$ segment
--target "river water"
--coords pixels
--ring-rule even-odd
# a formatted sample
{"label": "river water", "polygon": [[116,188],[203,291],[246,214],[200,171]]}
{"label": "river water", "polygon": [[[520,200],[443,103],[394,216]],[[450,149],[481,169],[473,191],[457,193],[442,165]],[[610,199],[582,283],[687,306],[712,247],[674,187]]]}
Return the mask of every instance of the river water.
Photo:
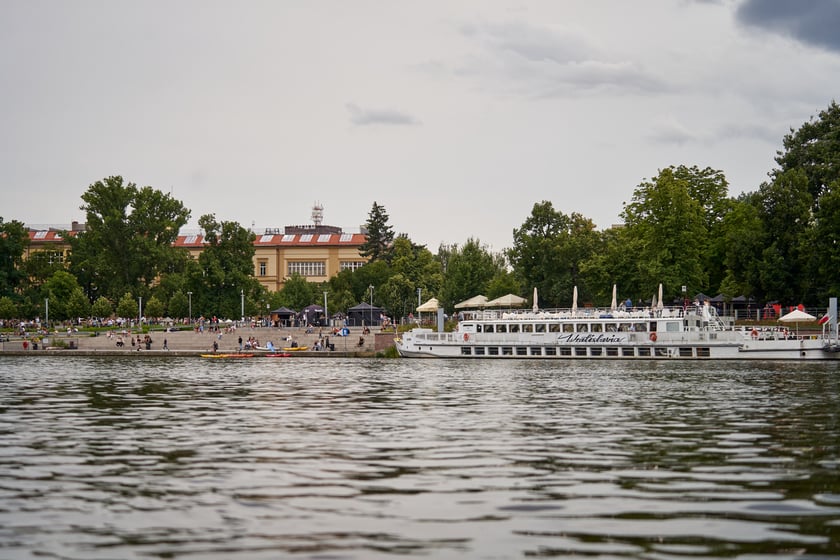
{"label": "river water", "polygon": [[0,558],[79,559],[165,558],[212,559],[357,559],[402,557],[503,559],[539,556],[603,558],[840,558],[840,367],[836,364],[497,361],[293,359],[207,361],[196,358],[72,357],[0,357]]}

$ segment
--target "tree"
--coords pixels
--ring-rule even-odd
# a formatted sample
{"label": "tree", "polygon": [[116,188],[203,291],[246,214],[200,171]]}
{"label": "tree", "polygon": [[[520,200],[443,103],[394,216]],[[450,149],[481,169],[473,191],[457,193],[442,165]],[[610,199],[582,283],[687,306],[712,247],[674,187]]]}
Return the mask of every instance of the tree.
{"label": "tree", "polygon": [[439,301],[447,310],[452,310],[457,303],[481,293],[486,293],[490,282],[500,271],[499,262],[478,239],[469,238],[462,248],[455,245],[444,248],[439,252],[447,255],[447,259],[443,285],[439,294]]}
{"label": "tree", "polygon": [[545,201],[534,205],[532,212],[520,228],[513,229],[514,246],[506,252],[517,278],[525,288],[538,287],[541,302],[548,307],[571,304],[573,289],[577,286],[583,299],[591,297],[591,291],[582,272],[582,266],[599,248],[600,236],[591,220],[577,213],[567,215],[554,209],[551,202]]}
{"label": "tree", "polygon": [[0,296],[14,297],[17,291],[22,285],[25,279],[25,274],[22,268],[22,257],[29,242],[28,232],[23,223],[18,221],[4,222],[0,216]]}
{"label": "tree", "polygon": [[[84,295],[82,290],[74,276],[68,272],[62,270],[57,272],[44,284],[43,295],[49,299],[50,318],[56,320],[65,320],[72,317],[87,316],[89,303]],[[84,306],[79,303],[79,294],[83,300]]]}
{"label": "tree", "polygon": [[193,271],[194,277],[190,279],[190,285],[196,286],[194,299],[202,313],[211,314],[221,317],[239,317],[241,310],[241,300],[243,296],[255,301],[260,299],[261,287],[254,275],[253,259],[255,234],[236,222],[226,221],[219,222],[212,213],[199,218],[199,225],[204,232],[205,247],[198,259],[199,266]]}
{"label": "tree", "polygon": [[394,234],[391,227],[388,223],[389,217],[384,207],[379,205],[374,201],[365,226],[367,233],[367,238],[364,244],[360,247],[359,251],[362,256],[369,258],[369,261],[375,261],[389,258],[392,244],[394,238]]}
{"label": "tree", "polygon": [[189,316],[189,296],[181,291],[177,291],[172,296],[169,301],[167,308],[168,308],[168,314],[172,317],[179,317],[183,318]]}
{"label": "tree", "polygon": [[155,296],[151,296],[148,301],[145,305],[143,312],[144,316],[150,318],[160,318],[164,316],[165,312],[165,307],[161,301]]}
{"label": "tree", "polygon": [[101,295],[91,306],[91,315],[96,318],[105,319],[109,318],[113,313],[113,305],[108,299]]}
{"label": "tree", "polygon": [[668,300],[681,295],[680,287],[685,284],[692,291],[708,289],[708,269],[703,265],[709,244],[709,223],[718,219],[712,215],[717,204],[707,202],[698,194],[697,182],[705,181],[711,176],[717,176],[717,181],[722,180],[722,174],[706,170],[702,172],[682,166],[663,169],[653,180],[641,183],[634,192],[631,202],[625,205],[622,215],[634,250],[635,272],[641,280],[640,288],[646,293],[654,293],[660,283],[664,286],[664,297]]}
{"label": "tree", "polygon": [[2,296],[0,299],[0,319],[7,320],[14,319],[19,317],[18,309],[14,302],[10,297],[6,296]]}
{"label": "tree", "polygon": [[138,319],[139,307],[139,303],[137,299],[135,299],[132,293],[126,292],[119,300],[116,311],[117,315],[122,318],[132,320]]}
{"label": "tree", "polygon": [[316,301],[316,297],[313,284],[309,283],[306,279],[297,273],[293,273],[291,277],[286,280],[280,293],[281,299],[281,305],[297,311],[301,310],[305,307],[312,304]]}
{"label": "tree", "polygon": [[833,100],[827,108],[819,113],[818,118],[812,118],[795,131],[792,127],[783,140],[783,150],[777,152],[776,161],[780,168],[773,173],[774,177],[792,170],[799,170],[806,176],[807,190],[812,200],[817,203],[820,197],[828,186],[840,180],[840,106]]}
{"label": "tree", "polygon": [[86,230],[68,238],[71,247],[70,262],[71,271],[78,277],[82,285],[96,290],[96,294],[116,299],[127,291],[132,291],[141,296],[147,296],[154,281],[164,272],[183,264],[186,254],[173,246],[180,228],[188,221],[190,213],[179,201],[150,187],[139,188],[133,183],[125,184],[122,177],[113,176],[92,184],[82,196],[84,203],[80,208],[86,212]]}

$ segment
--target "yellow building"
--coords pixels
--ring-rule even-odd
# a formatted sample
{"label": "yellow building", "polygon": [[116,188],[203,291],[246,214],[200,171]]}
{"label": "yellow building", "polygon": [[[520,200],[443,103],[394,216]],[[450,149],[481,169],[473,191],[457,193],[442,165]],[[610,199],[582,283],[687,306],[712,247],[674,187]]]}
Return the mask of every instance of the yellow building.
{"label": "yellow building", "polygon": [[[360,255],[360,247],[367,241],[364,233],[345,233],[338,227],[321,225],[320,220],[322,208],[316,205],[313,211],[314,224],[267,229],[262,234],[258,234],[255,241],[254,276],[270,291],[279,291],[287,279],[295,273],[312,282],[323,282],[346,269],[354,270],[366,264],[367,258]],[[30,245],[24,254],[25,259],[38,252],[46,251],[52,262],[65,262],[70,247],[59,228],[29,230]],[[188,250],[191,256],[197,259],[204,246],[203,235],[179,235],[174,245]],[[74,222],[69,233],[73,235],[84,230],[84,225]]]}

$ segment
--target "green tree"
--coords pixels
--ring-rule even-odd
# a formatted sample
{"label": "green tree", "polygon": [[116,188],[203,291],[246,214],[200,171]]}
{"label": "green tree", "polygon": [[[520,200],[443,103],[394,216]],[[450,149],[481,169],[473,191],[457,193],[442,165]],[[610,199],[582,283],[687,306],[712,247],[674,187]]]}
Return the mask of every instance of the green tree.
{"label": "green tree", "polygon": [[374,201],[373,205],[368,217],[365,227],[367,234],[367,238],[364,244],[360,247],[359,251],[362,256],[368,257],[370,261],[375,261],[389,258],[394,235],[392,228],[388,223],[389,217],[384,207],[379,205]]}
{"label": "green tree", "polygon": [[298,273],[294,273],[286,280],[280,293],[281,297],[281,305],[299,312],[305,307],[316,302],[315,286]]}
{"label": "green tree", "polygon": [[183,264],[186,254],[173,246],[179,230],[188,220],[190,213],[179,201],[151,187],[138,188],[134,183],[124,183],[122,176],[113,176],[92,184],[82,196],[83,204],[80,208],[86,212],[86,231],[67,238],[71,246],[70,267],[83,286],[88,286],[98,294],[115,299],[128,290],[142,296],[148,296],[152,283],[163,273]]}
{"label": "green tree", "polygon": [[22,285],[25,279],[25,275],[22,266],[22,257],[29,244],[28,232],[23,223],[15,220],[6,223],[0,216],[0,296],[14,297],[17,291]]}
{"label": "green tree", "polygon": [[17,306],[12,299],[8,296],[2,296],[0,299],[0,319],[7,320],[14,319],[19,317],[19,312]]}
{"label": "green tree", "polygon": [[67,302],[66,311],[68,317],[66,318],[77,320],[90,316],[91,305],[87,297],[81,287],[78,287],[73,290]]}
{"label": "green tree", "polygon": [[490,282],[499,271],[499,262],[479,240],[471,238],[461,247],[454,245],[442,248],[439,252],[446,255],[445,272],[443,285],[438,296],[440,303],[449,311],[453,310],[455,304],[481,293],[486,294]]}
{"label": "green tree", "polygon": [[82,294],[85,304],[89,305],[75,277],[67,271],[59,270],[44,284],[43,294],[49,298],[49,305],[50,319],[55,320],[65,320],[69,318],[80,316],[79,310],[85,316],[87,316],[87,309],[80,309],[78,301],[73,301],[74,294]]}
{"label": "green tree", "polygon": [[130,320],[135,321],[138,319],[139,307],[139,303],[137,299],[135,299],[132,293],[126,292],[120,299],[117,305],[116,312],[119,317]]}
{"label": "green tree", "polygon": [[814,217],[814,223],[808,244],[808,261],[806,277],[811,279],[811,294],[813,301],[824,302],[830,297],[840,294],[840,242],[840,180],[828,186],[823,192],[820,198],[820,203]]}
{"label": "green tree", "polygon": [[91,315],[96,318],[105,319],[110,318],[114,311],[112,303],[108,299],[103,296],[99,296],[91,306]]}
{"label": "green tree", "polygon": [[30,254],[28,258],[21,263],[21,268],[23,273],[26,277],[30,286],[39,286],[44,284],[52,275],[61,270],[66,270],[64,263],[55,258],[55,254],[51,251],[35,251]]}
{"label": "green tree", "polygon": [[538,288],[542,306],[549,307],[571,304],[574,287],[578,287],[582,301],[592,297],[592,291],[582,273],[582,267],[592,255],[600,249],[599,243],[601,238],[591,220],[577,213],[567,215],[554,209],[551,202],[544,201],[533,206],[532,213],[520,228],[514,229],[514,245],[507,252],[515,274],[526,290],[534,287]]}
{"label": "green tree", "polygon": [[178,318],[184,318],[189,316],[189,296],[181,291],[177,291],[172,296],[169,301],[167,308],[168,308],[168,313],[171,317]]}
{"label": "green tree", "polygon": [[709,276],[705,264],[709,239],[709,219],[702,199],[698,201],[694,187],[695,173],[685,167],[675,168],[671,167],[663,170],[651,181],[642,182],[637,188],[630,203],[626,204],[622,214],[635,256],[635,271],[640,279],[643,292],[654,294],[660,282],[663,286],[666,302],[681,295],[681,285],[687,285],[690,292],[708,289]]}
{"label": "green tree", "polygon": [[236,222],[225,221],[219,222],[212,213],[199,218],[199,225],[204,232],[205,247],[198,259],[198,267],[193,271],[194,277],[190,279],[190,284],[197,287],[194,291],[194,303],[198,303],[201,313],[230,318],[240,316],[243,293],[248,300],[259,301],[262,292],[259,282],[254,276],[254,266],[253,262],[255,234],[246,229]]}
{"label": "green tree", "polygon": [[148,318],[162,318],[165,314],[165,307],[161,301],[155,296],[151,296],[148,301],[145,305],[143,312],[144,316]]}
{"label": "green tree", "polygon": [[783,150],[777,152],[776,161],[779,167],[773,175],[779,175],[794,170],[801,171],[806,176],[807,190],[813,202],[817,203],[827,187],[840,180],[840,106],[833,100],[826,109],[820,112],[817,118],[812,118],[796,130],[792,129],[783,139]]}

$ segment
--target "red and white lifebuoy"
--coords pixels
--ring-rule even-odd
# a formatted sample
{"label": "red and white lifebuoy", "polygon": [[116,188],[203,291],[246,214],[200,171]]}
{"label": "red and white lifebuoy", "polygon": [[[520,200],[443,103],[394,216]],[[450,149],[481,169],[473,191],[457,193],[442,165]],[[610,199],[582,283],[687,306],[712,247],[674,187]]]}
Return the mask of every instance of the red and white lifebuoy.
{"label": "red and white lifebuoy", "polygon": [[651,332],[649,337],[652,342],[656,342],[657,338],[657,334],[655,332]]}
{"label": "red and white lifebuoy", "polygon": [[758,338],[759,334],[757,330],[756,329],[752,329],[751,334],[751,338],[755,340],[756,339]]}
{"label": "red and white lifebuoy", "polygon": [[470,338],[468,333],[464,333],[463,338],[464,341],[467,342],[469,341],[469,337]]}

